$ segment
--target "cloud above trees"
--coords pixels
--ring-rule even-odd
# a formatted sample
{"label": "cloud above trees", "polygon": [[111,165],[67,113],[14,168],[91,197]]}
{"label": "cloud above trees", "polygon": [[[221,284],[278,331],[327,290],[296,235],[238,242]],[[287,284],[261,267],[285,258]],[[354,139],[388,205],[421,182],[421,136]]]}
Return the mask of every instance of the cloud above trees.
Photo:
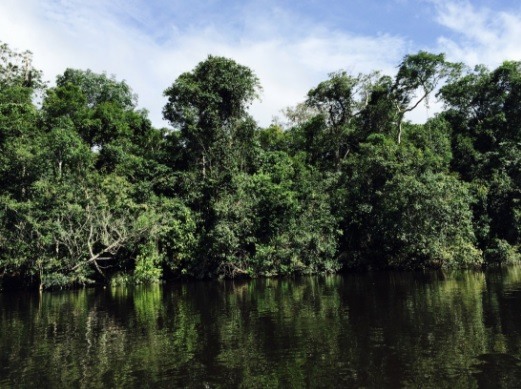
{"label": "cloud above trees", "polygon": [[468,2],[454,1],[432,1],[406,5],[412,7],[433,7],[432,18],[446,32],[430,37],[430,47],[415,42],[415,37],[392,30],[387,31],[385,20],[375,20],[374,33],[360,32],[348,25],[343,27],[299,10],[270,3],[248,2],[240,3],[198,2],[190,9],[178,2],[134,0],[130,1],[28,0],[5,0],[0,6],[0,39],[21,50],[28,49],[34,52],[36,66],[42,69],[46,78],[51,82],[68,67],[104,71],[128,82],[139,96],[139,105],[149,110],[151,119],[156,126],[166,125],[161,118],[161,110],[167,100],[161,94],[182,72],[189,71],[209,54],[228,56],[253,69],[264,85],[261,100],[253,105],[251,112],[261,125],[267,125],[280,110],[303,100],[308,90],[327,77],[328,73],[342,69],[354,74],[376,70],[393,74],[396,70],[395,66],[405,54],[420,50],[445,51],[449,60],[463,61],[471,65],[481,63],[493,66],[505,59],[519,59],[521,55],[521,13],[473,6]]}

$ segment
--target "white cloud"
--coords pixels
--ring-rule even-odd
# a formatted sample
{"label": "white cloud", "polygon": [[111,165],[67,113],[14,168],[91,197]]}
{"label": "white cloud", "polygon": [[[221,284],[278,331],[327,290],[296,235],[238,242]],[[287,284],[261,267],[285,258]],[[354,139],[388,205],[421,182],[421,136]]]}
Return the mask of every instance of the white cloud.
{"label": "white cloud", "polygon": [[[471,67],[482,63],[490,68],[496,67],[506,60],[521,60],[521,11],[513,11],[509,12],[494,10],[484,7],[477,7],[466,0],[427,0],[435,6],[435,20],[441,25],[450,30],[450,35],[437,37],[436,43],[430,51],[445,53],[448,61],[461,62]],[[421,123],[443,109],[443,104],[432,97],[428,108],[423,105],[407,115],[407,119],[417,123]]]}
{"label": "white cloud", "polygon": [[438,43],[440,50],[446,52],[449,60],[461,61],[469,65],[484,64],[490,67],[496,67],[505,60],[521,60],[521,10],[513,10],[509,12],[474,6],[468,1],[438,1],[434,1],[437,13],[436,20],[442,25],[450,29],[453,33],[451,37],[443,36],[438,38]]}
{"label": "white cloud", "polygon": [[[34,53],[35,65],[43,70],[47,79],[53,80],[68,67],[84,69],[115,74],[118,79],[125,79],[139,96],[140,106],[148,109],[155,126],[167,125],[160,118],[165,99],[161,94],[183,71],[189,71],[209,54],[228,56],[253,69],[260,79],[263,88],[262,101],[254,104],[251,112],[261,125],[266,126],[280,110],[303,100],[308,90],[327,77],[328,73],[344,68],[352,73],[365,72],[378,69],[393,74],[395,66],[406,52],[407,44],[403,38],[389,35],[359,36],[344,32],[328,30],[325,26],[315,25],[308,21],[297,20],[291,13],[275,8],[266,13],[259,13],[254,9],[247,9],[237,18],[244,18],[241,32],[210,24],[203,28],[177,28],[175,19],[161,31],[162,41],[156,40],[156,35],[124,22],[126,16],[134,20],[139,17],[139,2],[130,2],[133,7],[120,14],[107,2],[96,0],[88,2],[77,0],[3,0],[0,4],[0,39],[20,50],[31,49]],[[146,23],[148,16],[143,15],[141,22]]]}
{"label": "white cloud", "polygon": [[[282,8],[252,1],[236,7],[227,14],[197,14],[198,19],[191,19],[180,2],[133,0],[116,0],[109,2],[102,0],[1,0],[0,5],[0,39],[18,50],[31,49],[34,53],[35,65],[43,70],[46,78],[52,81],[68,67],[104,71],[128,82],[139,96],[140,106],[148,109],[154,125],[163,126],[161,111],[166,101],[162,93],[182,72],[189,71],[209,54],[228,56],[253,69],[260,79],[263,88],[262,101],[254,103],[251,113],[264,127],[284,108],[302,101],[309,89],[326,79],[328,73],[342,69],[354,74],[380,70],[391,75],[406,52],[417,50],[413,43],[399,36],[385,34],[365,36],[329,28],[324,24]],[[470,65],[481,63],[493,67],[508,59],[521,60],[521,10],[508,12],[474,6],[466,0],[428,0],[435,8],[434,19],[449,30],[444,36],[433,37],[432,47],[423,49],[446,53],[449,60],[462,61]],[[417,109],[409,118],[416,122],[425,120],[428,115],[425,109]],[[433,101],[430,115],[440,109]]]}

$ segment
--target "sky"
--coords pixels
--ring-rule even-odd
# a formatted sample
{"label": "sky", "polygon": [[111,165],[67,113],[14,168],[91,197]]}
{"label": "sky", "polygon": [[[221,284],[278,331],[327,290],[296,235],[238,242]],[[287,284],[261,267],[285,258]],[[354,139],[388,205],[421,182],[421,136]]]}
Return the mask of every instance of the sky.
{"label": "sky", "polygon": [[[262,127],[269,125],[275,117],[281,117],[281,110],[304,101],[308,91],[327,78],[329,73],[344,70],[353,75],[379,70],[392,76],[405,55],[424,50],[436,53],[445,52],[447,60],[462,62],[472,67],[481,63],[492,69],[505,60],[521,60],[521,2],[515,0],[203,0],[0,0],[0,41],[19,51],[33,51],[35,67],[42,70],[50,86],[66,68],[89,69],[95,72],[104,72],[128,83],[139,98],[139,107],[147,109],[155,127],[168,127],[160,112],[167,101],[162,92],[182,73],[190,71],[209,55],[225,56],[251,68],[259,78],[263,88],[260,99],[252,105],[250,112]],[[436,108],[435,102],[430,110],[420,109],[410,119],[414,121],[424,121]]]}

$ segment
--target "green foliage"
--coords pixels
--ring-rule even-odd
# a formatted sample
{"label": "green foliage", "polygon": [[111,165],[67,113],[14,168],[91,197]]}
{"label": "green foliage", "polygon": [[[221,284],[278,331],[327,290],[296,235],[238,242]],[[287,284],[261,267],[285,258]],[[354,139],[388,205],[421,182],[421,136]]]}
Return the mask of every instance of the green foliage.
{"label": "green foliage", "polygon": [[257,173],[252,175],[242,174],[234,177],[229,191],[224,193],[214,205],[216,222],[209,235],[211,255],[219,260],[218,272],[225,275],[256,274],[272,275],[299,272],[333,271],[339,268],[336,256],[337,220],[332,216],[326,189],[314,185],[320,182],[320,174],[306,167],[283,152],[267,152],[260,157],[262,162]]}
{"label": "green foliage", "polygon": [[386,212],[382,215],[385,225],[383,231],[384,246],[388,251],[390,265],[401,267],[439,266],[444,267],[466,267],[480,265],[482,261],[480,252],[475,247],[475,239],[472,227],[471,197],[466,186],[450,175],[426,173],[418,177],[397,175],[385,185],[382,208]]}
{"label": "green foliage", "polygon": [[147,283],[156,282],[161,279],[162,274],[161,263],[163,262],[163,258],[159,252],[156,243],[150,240],[139,246],[139,253],[136,258],[136,263],[133,275],[133,281],[136,283]]}
{"label": "green foliage", "polygon": [[260,146],[263,150],[268,151],[284,151],[289,149],[290,138],[287,132],[283,130],[280,126],[276,125],[272,125],[264,129],[260,129],[256,132],[256,136],[258,140]]}
{"label": "green foliage", "polygon": [[495,239],[487,246],[487,250],[485,252],[485,258],[488,263],[495,264],[509,264],[521,261],[521,257],[518,246],[517,248],[513,246],[504,239]]}
{"label": "green foliage", "polygon": [[[419,143],[420,148],[410,143],[398,145],[392,139],[377,135],[370,137],[367,143],[362,144],[359,155],[353,155],[346,167],[346,187],[345,251],[353,265],[412,267],[437,266],[452,267],[473,266],[481,263],[480,253],[475,247],[471,207],[473,199],[467,187],[452,176],[445,173],[448,161],[429,147],[439,147],[439,142],[418,142],[428,136],[412,132],[416,127],[410,127],[407,136]],[[415,129],[422,131],[431,128],[427,125]]]}
{"label": "green foliage", "polygon": [[97,74],[90,71],[67,69],[63,75],[58,76],[56,86],[48,90],[43,103],[44,125],[50,129],[60,126],[64,121],[68,121],[74,126],[81,137],[90,147],[102,148],[112,142],[124,143],[131,139],[139,144],[141,138],[149,136],[150,125],[143,112],[135,111],[136,98],[129,86],[123,81],[120,82],[103,74]]}
{"label": "green foliage", "polygon": [[164,266],[171,272],[184,275],[193,273],[193,268],[196,261],[195,257],[197,240],[196,221],[193,212],[183,203],[179,199],[161,198],[158,200],[157,211],[161,218],[161,227],[156,234]]}
{"label": "green foliage", "polygon": [[193,72],[183,73],[170,88],[165,91],[165,95],[170,99],[164,109],[165,118],[171,121],[174,126],[183,129],[195,125],[200,127],[204,130],[208,130],[212,127],[220,127],[235,118],[240,118],[245,112],[248,105],[257,95],[259,87],[259,81],[250,69],[224,57],[209,56],[206,60],[197,65]]}
{"label": "green foliage", "polygon": [[[423,51],[421,51],[416,54],[407,55],[399,66],[399,68],[395,83],[395,88],[404,91],[413,91],[420,88],[425,92],[434,90],[440,81],[444,78],[457,76],[461,65],[446,63],[444,54],[434,54]],[[404,96],[405,101],[410,101],[411,96]]]}
{"label": "green foliage", "polygon": [[402,122],[405,114],[415,109],[423,102],[428,104],[431,93],[445,80],[451,81],[460,75],[461,65],[445,61],[444,54],[435,54],[421,51],[416,54],[406,56],[400,65],[394,84],[391,91],[395,104],[397,112],[398,133],[397,142],[400,143],[402,134]]}
{"label": "green foliage", "polygon": [[245,150],[252,141],[255,125],[247,115],[246,110],[249,105],[258,95],[260,87],[258,79],[250,69],[226,58],[210,56],[198,65],[192,72],[183,73],[164,93],[168,100],[163,111],[164,116],[176,129],[180,130],[182,142],[187,151],[187,157],[193,166],[199,166],[202,176],[219,174],[219,171],[242,166],[244,162],[244,155],[230,158],[237,151]]}
{"label": "green foliage", "polygon": [[380,82],[378,73],[372,73],[368,75],[359,75],[355,77],[349,75],[344,71],[331,73],[328,80],[320,83],[317,87],[309,91],[305,104],[319,114],[300,124],[298,131],[302,133],[303,143],[300,147],[309,153],[311,163],[327,169],[334,168],[338,170],[340,164],[366,135],[357,128],[356,124],[359,117],[367,110],[373,91]]}
{"label": "green foliage", "polygon": [[[521,214],[521,63],[507,61],[492,72],[483,67],[463,71],[461,65],[447,62],[443,54],[420,53],[404,56],[395,78],[375,72],[353,76],[339,70],[310,90],[304,102],[286,111],[288,121],[260,129],[246,111],[261,89],[254,71],[227,58],[210,56],[190,71],[180,75],[164,93],[167,101],[162,113],[175,129],[153,129],[145,111],[136,110],[137,99],[126,82],[87,70],[67,69],[45,93],[40,107],[33,103],[34,93],[43,91],[40,72],[32,68],[30,52],[18,53],[0,44],[0,280],[18,280],[42,287],[62,287],[110,280],[146,283],[172,277],[228,277],[327,272],[354,267],[469,267],[489,263],[509,263],[519,259]],[[423,124],[410,124],[404,116],[432,98],[437,89],[447,109]]]}
{"label": "green foliage", "polygon": [[18,52],[11,49],[7,44],[0,41],[0,91],[3,91],[12,87],[20,87],[34,90],[42,87],[43,85],[41,78],[41,71],[33,68],[32,63],[32,54],[30,51]]}
{"label": "green foliage", "polygon": [[475,209],[475,219],[479,221],[480,244],[490,262],[509,262],[506,258],[507,253],[512,258],[518,257],[521,236],[519,231],[520,215],[520,171],[521,113],[519,101],[521,94],[521,62],[505,62],[493,71],[480,67],[442,88],[441,94],[449,109],[445,115],[447,120],[453,127],[452,141],[454,152],[453,168],[460,173],[463,179],[481,186],[484,196],[480,196],[480,204]]}

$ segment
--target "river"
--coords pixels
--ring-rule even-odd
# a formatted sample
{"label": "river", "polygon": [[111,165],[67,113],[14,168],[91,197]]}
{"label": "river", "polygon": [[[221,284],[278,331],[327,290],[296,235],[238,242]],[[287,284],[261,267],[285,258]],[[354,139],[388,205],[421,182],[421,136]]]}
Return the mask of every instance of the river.
{"label": "river", "polygon": [[0,388],[35,387],[41,388],[152,387],[247,387],[359,387],[382,388],[407,387],[440,388],[521,387],[521,267],[487,272],[384,272],[243,281],[204,281],[130,288],[126,287],[33,293],[0,293]]}

